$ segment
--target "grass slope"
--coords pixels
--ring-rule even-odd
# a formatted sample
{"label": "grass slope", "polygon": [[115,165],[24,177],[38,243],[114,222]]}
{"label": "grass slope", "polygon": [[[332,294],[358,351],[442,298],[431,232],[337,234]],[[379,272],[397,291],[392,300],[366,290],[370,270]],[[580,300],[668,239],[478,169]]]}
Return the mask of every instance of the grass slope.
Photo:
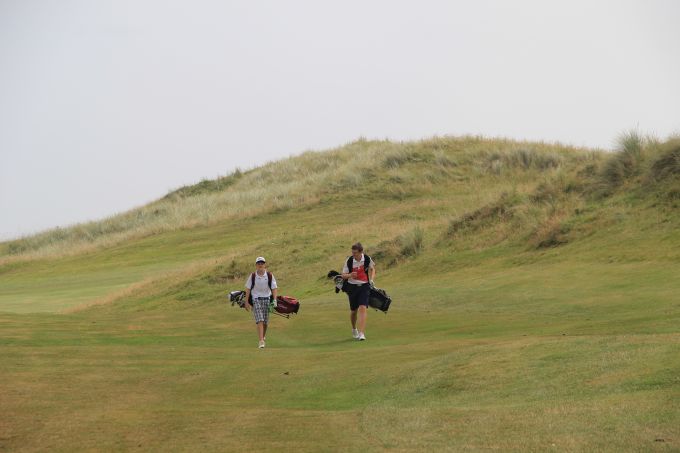
{"label": "grass slope", "polygon": [[[626,136],[620,153],[611,155],[550,145],[476,139],[435,139],[417,143],[358,142],[328,153],[313,153],[171,194],[159,203],[198,204],[221,197],[231,200],[248,178],[266,179],[269,192],[276,192],[278,178],[267,179],[263,173],[294,169],[308,182],[304,198],[296,187],[283,190],[293,198],[274,200],[264,209],[242,212],[225,211],[204,222],[169,224],[155,231],[136,227],[114,240],[82,235],[82,229],[1,244],[0,276],[0,449],[15,451],[151,450],[440,451],[678,451],[680,447],[680,310],[677,265],[680,260],[677,198],[676,143],[648,142]],[[366,343],[349,339],[347,302],[324,277],[329,268],[338,268],[357,238],[378,263],[377,284],[388,289],[395,302],[388,315],[370,311]],[[256,255],[266,255],[284,293],[302,298],[300,315],[289,320],[273,318],[266,350],[258,350],[252,318],[226,303],[225,291],[241,287]],[[319,180],[311,170],[332,168]],[[366,156],[358,163],[349,158],[359,150]]]}

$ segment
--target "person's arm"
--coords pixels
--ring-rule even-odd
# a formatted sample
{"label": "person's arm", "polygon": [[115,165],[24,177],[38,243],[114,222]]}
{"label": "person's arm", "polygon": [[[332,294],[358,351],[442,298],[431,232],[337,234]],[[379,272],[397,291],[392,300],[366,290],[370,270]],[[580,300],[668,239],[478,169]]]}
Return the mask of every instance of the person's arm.
{"label": "person's arm", "polygon": [[371,266],[369,270],[370,275],[369,280],[371,282],[373,282],[375,278],[375,272],[376,274],[375,267],[373,266]]}
{"label": "person's arm", "polygon": [[245,292],[246,292],[245,299],[246,303],[244,305],[244,309],[245,307],[246,311],[250,311],[250,304],[249,302],[251,290],[250,289],[246,287]]}
{"label": "person's arm", "polygon": [[355,272],[350,272],[346,264],[343,267],[343,272],[341,275],[343,279],[343,280],[347,280],[350,278],[355,278],[357,277],[357,273]]}
{"label": "person's arm", "polygon": [[250,311],[250,304],[249,302],[252,288],[249,286],[253,283],[251,283],[251,275],[249,275],[245,283],[245,289],[246,293],[245,298],[246,303],[244,304],[244,308],[248,311]]}
{"label": "person's arm", "polygon": [[272,279],[271,288],[273,300],[276,301],[278,293],[278,286],[275,278],[272,273]]}

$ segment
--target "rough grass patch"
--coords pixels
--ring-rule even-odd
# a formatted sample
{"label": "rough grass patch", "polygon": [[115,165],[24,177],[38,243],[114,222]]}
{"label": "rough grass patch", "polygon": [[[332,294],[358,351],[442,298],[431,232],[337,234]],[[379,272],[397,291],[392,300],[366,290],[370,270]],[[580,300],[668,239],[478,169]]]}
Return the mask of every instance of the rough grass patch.
{"label": "rough grass patch", "polygon": [[609,158],[604,164],[600,176],[604,185],[603,189],[610,191],[622,185],[626,180],[639,173],[643,156],[644,140],[635,130],[621,135],[618,141],[618,151]]}
{"label": "rough grass patch", "polygon": [[465,214],[450,221],[449,225],[446,232],[446,237],[452,237],[462,230],[471,228],[476,229],[487,224],[500,221],[507,221],[513,216],[512,207],[517,205],[522,201],[522,197],[515,193],[510,193],[504,192],[499,199],[476,210]]}
{"label": "rough grass patch", "polygon": [[380,265],[388,268],[398,264],[403,261],[409,258],[414,257],[420,253],[424,247],[424,232],[420,227],[416,226],[415,228],[393,239],[389,240],[383,241],[377,245],[371,255]]}
{"label": "rough grass patch", "polygon": [[542,152],[531,149],[520,148],[508,151],[499,151],[491,152],[488,156],[486,165],[487,171],[496,174],[501,174],[504,169],[518,169],[525,170],[536,169],[542,171],[558,168],[562,164],[563,160],[559,154],[552,152]]}
{"label": "rough grass patch", "polygon": [[650,168],[650,175],[654,180],[659,181],[674,177],[680,176],[680,139],[677,139],[670,141],[663,146],[659,156],[652,164]]}
{"label": "rough grass patch", "polygon": [[210,284],[224,284],[236,281],[237,283],[241,280],[245,281],[246,276],[251,272],[252,266],[242,260],[238,260],[232,259],[229,264],[224,263],[216,266],[209,272],[204,275],[203,280],[207,281]]}
{"label": "rough grass patch", "polygon": [[570,229],[568,225],[563,222],[563,216],[559,215],[555,215],[548,218],[537,227],[530,240],[530,244],[533,248],[538,249],[556,247],[568,243],[568,239],[567,235]]}
{"label": "rough grass patch", "polygon": [[409,163],[429,161],[427,154],[416,148],[412,147],[404,147],[402,148],[398,148],[394,150],[388,151],[382,159],[382,162],[381,166],[386,169],[391,169],[398,168]]}
{"label": "rough grass patch", "polygon": [[531,200],[535,202],[545,202],[552,203],[558,200],[563,197],[565,192],[564,187],[555,181],[545,181],[540,183],[534,191],[531,196]]}
{"label": "rough grass patch", "polygon": [[451,158],[441,150],[434,151],[434,163],[441,167],[448,168],[455,167],[459,165],[457,161]]}
{"label": "rough grass patch", "polygon": [[614,188],[620,186],[625,180],[630,173],[631,164],[628,157],[620,154],[616,154],[606,161],[602,169],[601,177],[608,186]]}
{"label": "rough grass patch", "polygon": [[236,169],[232,174],[212,180],[205,179],[196,184],[188,186],[184,186],[167,194],[163,199],[172,199],[177,197],[181,198],[195,196],[203,194],[217,192],[225,190],[239,180],[243,176],[243,172],[239,169]]}
{"label": "rough grass patch", "polygon": [[538,152],[534,150],[522,149],[518,149],[507,154],[504,160],[511,166],[519,167],[527,170],[531,168],[542,170],[559,167],[562,159],[558,154],[550,152]]}

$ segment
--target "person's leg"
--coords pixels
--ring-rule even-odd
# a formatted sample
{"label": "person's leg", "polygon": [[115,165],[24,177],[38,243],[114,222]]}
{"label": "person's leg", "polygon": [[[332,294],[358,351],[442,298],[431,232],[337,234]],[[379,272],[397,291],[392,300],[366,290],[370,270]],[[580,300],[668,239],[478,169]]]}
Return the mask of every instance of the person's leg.
{"label": "person's leg", "polygon": [[352,289],[348,294],[349,305],[351,310],[350,315],[350,319],[353,331],[353,333],[356,329],[357,319],[357,311],[358,307],[356,304],[356,298],[357,294],[353,284],[351,285]]}
{"label": "person's leg", "polygon": [[365,333],[367,314],[368,301],[370,293],[370,289],[368,285],[362,285],[356,302],[359,304],[358,309],[358,323],[359,339],[361,340],[365,339]]}
{"label": "person's leg", "polygon": [[266,302],[263,306],[264,315],[263,324],[263,329],[262,340],[264,341],[266,334],[268,326],[269,316],[269,302]]}
{"label": "person's leg", "polygon": [[259,340],[262,341],[263,341],[264,337],[264,333],[265,327],[264,329],[265,324],[262,322],[258,322],[257,325]]}
{"label": "person's leg", "polygon": [[[361,333],[365,333],[366,322],[367,316],[367,307],[363,305],[360,305],[358,309],[358,331]],[[356,312],[354,312],[355,314],[355,319],[356,317]]]}
{"label": "person's leg", "polygon": [[259,300],[254,300],[253,308],[253,312],[257,328],[259,343],[260,348],[264,347],[264,336],[266,329],[267,320],[268,320],[266,316],[267,312],[267,306],[263,301]]}

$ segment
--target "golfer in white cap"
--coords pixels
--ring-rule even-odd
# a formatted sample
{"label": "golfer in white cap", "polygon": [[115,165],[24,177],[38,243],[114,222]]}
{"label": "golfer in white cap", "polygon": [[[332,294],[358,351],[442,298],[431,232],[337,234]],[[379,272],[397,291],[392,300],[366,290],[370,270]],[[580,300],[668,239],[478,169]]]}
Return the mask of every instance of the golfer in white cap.
{"label": "golfer in white cap", "polygon": [[[277,298],[277,286],[276,281],[272,273],[267,271],[265,258],[261,256],[256,258],[256,271],[251,274],[248,278],[245,285],[246,289],[246,300],[253,306],[253,313],[257,328],[259,339],[259,348],[264,348],[269,316],[269,303]],[[250,309],[248,302],[245,306],[247,311]]]}

